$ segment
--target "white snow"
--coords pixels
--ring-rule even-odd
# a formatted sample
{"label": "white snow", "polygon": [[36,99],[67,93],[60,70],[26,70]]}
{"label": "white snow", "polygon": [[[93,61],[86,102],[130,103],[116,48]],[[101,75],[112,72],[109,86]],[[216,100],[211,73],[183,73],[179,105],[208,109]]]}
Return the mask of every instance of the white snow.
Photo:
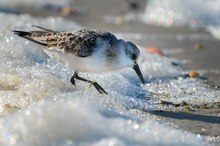
{"label": "white snow", "polygon": [[[204,137],[171,127],[157,122],[148,115],[147,110],[166,110],[168,107],[159,104],[160,97],[151,96],[153,92],[166,95],[168,100],[176,102],[197,100],[200,104],[216,100],[220,100],[220,91],[215,90],[210,88],[198,79],[186,79],[177,77],[184,73],[184,70],[171,64],[174,59],[155,55],[146,54],[143,52],[139,61],[140,67],[147,83],[140,86],[140,80],[132,69],[127,68],[116,72],[112,72],[96,74],[88,74],[82,73],[81,76],[97,81],[110,94],[106,95],[100,95],[94,88],[83,82],[77,81],[77,86],[71,85],[70,80],[74,72],[66,68],[61,64],[51,59],[41,50],[42,46],[32,43],[13,34],[10,29],[25,29],[30,30],[32,25],[38,25],[52,29],[59,30],[75,29],[80,27],[76,23],[60,18],[49,17],[47,18],[35,18],[28,15],[14,15],[0,14],[0,19],[4,21],[2,27],[0,27],[0,91],[0,145],[9,146],[9,145],[22,146],[39,145],[44,146],[53,145],[51,146],[94,145],[159,145],[210,145]],[[172,110],[178,110],[173,107]]]}
{"label": "white snow", "polygon": [[1,145],[8,145],[27,146],[31,145],[36,146],[40,145],[45,146],[54,145],[52,146],[65,145],[117,145],[189,145],[204,145],[202,138],[198,135],[191,134],[183,131],[169,128],[152,120],[148,119],[142,123],[138,123],[130,119],[123,118],[120,116],[107,116],[93,107],[92,103],[84,103],[85,101],[79,98],[87,98],[86,94],[80,97],[73,93],[68,95],[64,94],[54,99],[44,99],[36,104],[32,105],[20,112],[1,119],[0,126]]}

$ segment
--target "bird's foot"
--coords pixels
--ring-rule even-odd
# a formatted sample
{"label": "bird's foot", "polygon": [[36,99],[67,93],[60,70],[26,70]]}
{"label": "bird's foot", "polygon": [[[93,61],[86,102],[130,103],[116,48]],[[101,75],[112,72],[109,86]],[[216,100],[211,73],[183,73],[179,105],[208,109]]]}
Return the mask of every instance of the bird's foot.
{"label": "bird's foot", "polygon": [[80,80],[91,84],[90,85],[89,87],[93,85],[101,95],[102,94],[105,93],[103,94],[108,94],[97,82],[91,81],[81,77],[79,77],[77,72],[74,72],[74,74],[70,81],[71,81],[72,84],[75,85],[75,79]]}
{"label": "bird's foot", "polygon": [[71,79],[70,81],[73,85],[77,85],[75,83],[75,79],[79,78],[78,73],[76,72],[74,72],[74,74]]}
{"label": "bird's foot", "polygon": [[75,83],[75,76],[73,76],[70,81],[73,85],[77,85]]}
{"label": "bird's foot", "polygon": [[103,94],[108,94],[97,82],[93,81],[92,81],[89,87],[91,87],[93,85],[101,95],[102,94],[105,93]]}

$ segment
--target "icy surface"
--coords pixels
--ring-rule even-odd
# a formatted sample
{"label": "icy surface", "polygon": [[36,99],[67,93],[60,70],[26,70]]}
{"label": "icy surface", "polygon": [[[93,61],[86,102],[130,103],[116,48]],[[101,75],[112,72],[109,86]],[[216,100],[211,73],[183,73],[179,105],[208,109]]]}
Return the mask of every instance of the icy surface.
{"label": "icy surface", "polygon": [[142,85],[133,70],[128,68],[116,72],[112,72],[96,74],[80,74],[84,77],[95,80],[107,90],[108,95],[100,95],[94,88],[83,82],[77,81],[77,86],[72,86],[69,80],[74,72],[66,68],[62,65],[51,59],[41,50],[42,46],[32,43],[16,36],[9,29],[30,29],[32,24],[44,26],[58,30],[79,28],[79,26],[73,22],[58,18],[34,18],[27,15],[20,15],[20,16],[0,14],[1,20],[5,20],[0,30],[0,100],[0,145],[14,145],[19,146],[40,145],[44,146],[53,145],[53,146],[64,145],[129,145],[208,145],[206,138],[167,126],[152,119],[146,111],[155,110],[181,110],[174,107],[170,107],[160,104],[160,100],[163,99],[174,102],[180,102],[182,101],[191,102],[195,101],[199,104],[208,103],[220,100],[220,91],[212,89],[201,80],[185,78],[182,75],[186,72],[179,66],[174,66],[172,63],[174,59],[161,56],[146,54],[143,51],[139,61],[140,67],[147,83]]}
{"label": "icy surface", "polygon": [[[109,117],[97,111],[90,105],[83,103],[84,101],[78,98],[79,95],[73,93],[70,95],[62,95],[53,99],[45,99],[34,105],[32,105],[20,113],[14,114],[5,118],[0,121],[0,129],[1,127],[0,135],[3,139],[1,137],[1,145],[21,145],[46,146],[51,145],[55,146],[62,145],[74,145],[78,144],[87,145],[160,145],[200,145],[202,141],[202,137],[174,129],[167,128],[156,122],[149,119],[140,124],[139,124],[134,121],[119,117]],[[84,95],[80,98],[85,98],[88,96]],[[169,134],[167,135],[168,130]]]}
{"label": "icy surface", "polygon": [[178,0],[150,0],[147,5],[146,8],[145,13],[143,17],[143,20],[148,23],[152,23],[161,25],[166,26],[180,26],[187,25],[194,29],[198,28],[199,27],[204,27],[212,33],[216,38],[220,38],[220,30],[219,32],[220,24],[220,1],[218,0],[211,0],[207,1],[199,0],[186,1]]}

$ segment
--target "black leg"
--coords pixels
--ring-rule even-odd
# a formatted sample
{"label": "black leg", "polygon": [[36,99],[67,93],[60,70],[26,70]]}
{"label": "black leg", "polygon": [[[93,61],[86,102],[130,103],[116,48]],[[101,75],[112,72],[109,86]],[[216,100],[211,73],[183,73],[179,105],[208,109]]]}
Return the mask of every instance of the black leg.
{"label": "black leg", "polygon": [[100,94],[104,94],[102,93],[109,94],[96,82],[91,81],[78,76],[78,73],[76,72],[74,72],[74,74],[72,78],[71,77],[71,82],[74,86],[75,84],[75,79],[76,79],[89,83],[95,87],[98,91]]}
{"label": "black leg", "polygon": [[74,73],[74,74],[70,81],[73,85],[77,85],[75,83],[75,76],[79,73],[75,72]]}

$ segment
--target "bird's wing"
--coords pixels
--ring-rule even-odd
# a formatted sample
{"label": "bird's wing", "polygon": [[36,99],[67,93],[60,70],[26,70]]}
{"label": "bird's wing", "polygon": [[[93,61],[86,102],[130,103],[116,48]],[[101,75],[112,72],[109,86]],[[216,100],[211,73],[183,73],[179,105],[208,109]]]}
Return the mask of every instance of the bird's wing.
{"label": "bird's wing", "polygon": [[45,46],[50,50],[56,49],[57,50],[63,51],[65,53],[75,54],[77,56],[82,57],[86,57],[92,54],[92,52],[96,51],[95,48],[96,50],[97,41],[104,41],[108,40],[110,44],[116,39],[118,39],[112,34],[107,32],[84,29],[72,32],[71,31],[67,32],[61,32],[51,31],[47,29],[40,27],[36,26],[44,31],[33,31],[29,32],[21,31],[14,30],[13,32],[19,36],[25,38],[29,40]]}
{"label": "bird's wing", "polygon": [[64,50],[64,52],[71,53],[81,57],[86,57],[92,54],[92,52],[94,52],[98,50],[99,49],[105,49],[103,48],[107,46],[100,46],[104,43],[109,45],[113,45],[117,40],[117,38],[112,34],[108,32],[96,30],[82,29],[77,31],[76,31],[69,34],[69,36],[67,32],[65,35],[67,35],[66,40],[59,44]]}
{"label": "bird's wing", "polygon": [[86,57],[92,54],[92,52],[96,51],[95,48],[96,50],[97,41],[100,40],[100,36],[96,33],[92,33],[92,31],[82,29],[82,30],[77,31],[70,33],[72,32],[66,34],[67,36],[63,42],[59,44],[61,48],[62,48],[64,52],[74,54],[77,56],[82,57]]}

